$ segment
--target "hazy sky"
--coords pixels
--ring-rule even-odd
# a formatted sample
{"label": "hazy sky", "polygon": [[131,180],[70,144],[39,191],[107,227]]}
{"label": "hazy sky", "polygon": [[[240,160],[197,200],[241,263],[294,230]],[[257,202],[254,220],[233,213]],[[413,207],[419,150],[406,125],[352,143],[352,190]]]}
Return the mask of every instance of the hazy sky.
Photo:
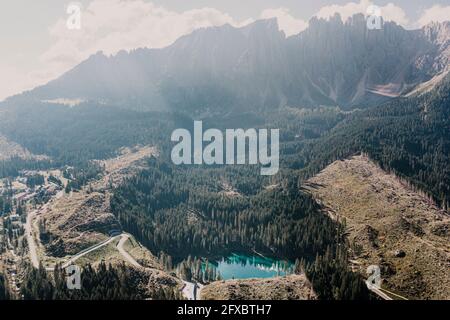
{"label": "hazy sky", "polygon": [[[235,26],[241,26],[257,19],[273,17],[278,17],[280,28],[288,35],[295,34],[305,29],[311,16],[327,17],[337,11],[345,17],[357,12],[366,13],[367,8],[373,4],[381,7],[381,13],[385,19],[394,21],[408,28],[417,28],[432,21],[450,20],[450,0],[376,0],[372,1],[368,0],[81,0],[72,2],[64,0],[2,0],[0,11],[0,99],[47,82],[66,71],[99,50],[112,55],[122,48],[128,50],[138,47],[162,47],[171,43],[180,36],[191,32],[197,28],[229,23]],[[69,3],[81,3],[81,30],[70,30],[65,26],[69,16],[66,11]]]}

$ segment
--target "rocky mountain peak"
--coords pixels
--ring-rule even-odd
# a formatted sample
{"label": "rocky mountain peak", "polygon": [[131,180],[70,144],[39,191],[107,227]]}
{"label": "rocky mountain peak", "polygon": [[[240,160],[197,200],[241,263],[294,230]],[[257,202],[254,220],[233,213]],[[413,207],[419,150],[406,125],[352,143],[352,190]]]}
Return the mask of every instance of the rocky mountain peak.
{"label": "rocky mountain peak", "polygon": [[428,81],[448,68],[450,53],[450,22],[433,23],[418,30],[406,30],[393,22],[384,22],[382,30],[368,30],[364,15],[358,13],[345,21],[337,14],[328,19],[312,18],[307,29],[295,36],[287,37],[279,29],[277,19],[259,20],[246,26],[238,28],[228,25],[200,29],[177,40],[174,44],[162,49],[140,49],[110,57],[98,53],[56,80],[27,94],[41,100],[61,98],[77,98],[86,100],[116,101],[120,105],[129,105],[130,97],[139,102],[140,108],[195,110],[199,108],[240,109],[250,106],[273,108],[285,105],[297,106],[337,105],[350,109],[356,107],[376,105],[412,90],[420,84]]}

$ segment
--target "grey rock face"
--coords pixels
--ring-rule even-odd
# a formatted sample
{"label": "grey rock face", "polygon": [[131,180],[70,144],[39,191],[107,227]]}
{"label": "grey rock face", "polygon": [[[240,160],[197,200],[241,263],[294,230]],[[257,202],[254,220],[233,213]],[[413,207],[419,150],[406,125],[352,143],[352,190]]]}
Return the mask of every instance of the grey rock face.
{"label": "grey rock face", "polygon": [[173,45],[162,49],[138,49],[131,52],[121,52],[110,58],[99,52],[59,78],[45,85],[13,99],[35,99],[78,98],[116,104],[126,108],[149,110],[180,110],[188,112],[219,111],[271,108],[287,105],[296,106],[338,105],[348,109],[378,104],[413,90],[418,85],[431,79],[449,67],[450,51],[450,22],[430,24],[419,30],[407,30],[391,22],[384,23],[382,30],[367,30],[364,15],[356,15],[345,22],[337,15],[329,20],[311,19],[309,28],[297,35],[286,38],[279,29],[276,19],[262,20],[241,28],[235,28],[229,25],[198,30],[177,40]]}

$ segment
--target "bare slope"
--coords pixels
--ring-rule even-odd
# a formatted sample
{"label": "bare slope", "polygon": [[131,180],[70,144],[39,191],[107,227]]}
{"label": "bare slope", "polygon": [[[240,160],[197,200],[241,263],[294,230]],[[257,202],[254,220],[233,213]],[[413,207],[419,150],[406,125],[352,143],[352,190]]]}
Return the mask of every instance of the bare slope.
{"label": "bare slope", "polygon": [[204,300],[287,300],[315,300],[317,298],[310,284],[304,275],[290,275],[292,276],[270,278],[268,279],[253,279],[237,280],[217,281],[203,287],[201,291],[201,299]]}
{"label": "bare slope", "polygon": [[7,160],[13,158],[32,159],[38,160],[47,159],[48,157],[41,155],[35,155],[31,153],[31,152],[20,145],[12,141],[1,135],[0,136],[0,160]]}
{"label": "bare slope", "polygon": [[154,148],[148,147],[140,147],[132,149],[124,149],[117,158],[101,161],[105,169],[104,176],[79,192],[75,192],[55,200],[49,208],[39,216],[41,221],[45,222],[46,231],[50,233],[50,241],[46,246],[50,254],[59,257],[69,254],[75,254],[84,249],[108,238],[110,232],[121,229],[120,225],[110,210],[110,187],[119,183],[127,176],[133,174],[141,165],[143,159],[150,156],[156,152]]}
{"label": "bare slope", "polygon": [[394,176],[386,173],[364,156],[359,156],[346,160],[333,163],[312,179],[305,186],[325,208],[332,217],[346,223],[349,241],[353,244],[354,268],[364,274],[368,264],[380,265],[383,279],[382,287],[415,299],[450,299],[450,217],[448,213],[438,208],[425,197],[414,191]]}

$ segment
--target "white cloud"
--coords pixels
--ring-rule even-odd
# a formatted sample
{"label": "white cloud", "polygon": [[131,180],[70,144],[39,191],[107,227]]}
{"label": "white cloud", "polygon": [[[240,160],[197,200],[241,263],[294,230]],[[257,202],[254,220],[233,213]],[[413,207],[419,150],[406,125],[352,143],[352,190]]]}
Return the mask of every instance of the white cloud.
{"label": "white cloud", "polygon": [[266,19],[276,17],[278,21],[279,27],[287,36],[295,35],[304,30],[308,27],[308,24],[305,20],[297,19],[291,15],[289,9],[282,7],[275,9],[268,9],[264,10],[261,14],[261,19]]}
{"label": "white cloud", "polygon": [[89,5],[81,10],[81,30],[69,30],[66,25],[69,15],[63,16],[48,29],[53,40],[51,45],[40,57],[41,64],[40,69],[22,75],[14,73],[18,78],[15,86],[11,86],[0,91],[0,100],[7,96],[45,83],[57,77],[98,51],[102,51],[106,54],[114,54],[121,50],[129,50],[142,47],[160,48],[169,45],[182,35],[188,34],[199,28],[223,25],[227,23],[237,27],[246,24],[252,20],[238,22],[229,15],[213,8],[194,9],[178,13],[142,0],[93,0]]}
{"label": "white cloud", "polygon": [[[377,5],[369,0],[360,0],[360,3],[354,2],[349,2],[343,5],[331,5],[322,7],[318,12],[316,16],[320,18],[328,18],[332,16],[336,13],[339,13],[344,21],[345,21],[350,17],[355,14],[360,13],[367,15],[367,11],[370,6]],[[388,3],[387,5],[383,6],[378,6],[380,10],[380,14],[385,21],[394,21],[399,24],[404,26],[408,26],[409,21],[404,10],[392,3]]]}
{"label": "white cloud", "polygon": [[50,34],[55,40],[53,44],[41,57],[43,63],[56,65],[58,69],[66,69],[75,65],[95,52],[102,51],[106,54],[114,54],[121,50],[129,50],[141,47],[162,48],[172,43],[179,37],[201,27],[217,26],[229,23],[236,26],[241,24],[227,14],[212,8],[195,9],[180,13],[174,12],[141,0],[128,1],[120,0],[94,0],[82,12],[80,30],[69,30],[66,26],[66,19],[60,19],[50,29]]}
{"label": "white cloud", "polygon": [[450,21],[450,6],[447,6],[435,5],[430,8],[426,9],[422,15],[419,19],[418,24],[419,22],[419,26],[423,26],[432,22],[437,22]]}

